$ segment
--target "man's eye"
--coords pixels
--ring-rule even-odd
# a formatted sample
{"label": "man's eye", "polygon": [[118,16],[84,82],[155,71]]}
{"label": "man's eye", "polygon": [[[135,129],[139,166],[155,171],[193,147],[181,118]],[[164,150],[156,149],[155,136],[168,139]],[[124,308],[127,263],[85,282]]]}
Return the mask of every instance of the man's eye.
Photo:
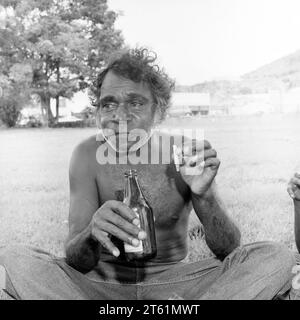
{"label": "man's eye", "polygon": [[102,105],[102,109],[107,110],[112,110],[116,108],[117,106],[117,104],[115,103],[106,103]]}
{"label": "man's eye", "polygon": [[134,101],[130,102],[130,105],[135,108],[139,108],[143,106],[143,103],[139,101]]}

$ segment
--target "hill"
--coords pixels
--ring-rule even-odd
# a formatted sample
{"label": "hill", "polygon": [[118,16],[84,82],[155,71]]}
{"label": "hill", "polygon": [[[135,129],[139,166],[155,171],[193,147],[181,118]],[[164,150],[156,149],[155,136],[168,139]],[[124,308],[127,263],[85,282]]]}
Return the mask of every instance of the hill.
{"label": "hill", "polygon": [[295,87],[300,87],[300,50],[284,57],[278,59],[255,70],[241,76],[241,80],[237,81],[224,80],[216,81],[208,81],[190,86],[185,86],[181,85],[176,86],[176,92],[207,92],[214,94],[220,91],[224,91],[230,94],[238,94],[261,93],[267,92],[271,90],[278,90],[279,88],[283,88],[287,89]]}
{"label": "hill", "polygon": [[256,80],[254,79],[261,80],[279,80],[286,84],[289,88],[290,87],[300,86],[300,49],[292,54],[286,56],[276,60],[257,69],[242,76],[243,80]]}

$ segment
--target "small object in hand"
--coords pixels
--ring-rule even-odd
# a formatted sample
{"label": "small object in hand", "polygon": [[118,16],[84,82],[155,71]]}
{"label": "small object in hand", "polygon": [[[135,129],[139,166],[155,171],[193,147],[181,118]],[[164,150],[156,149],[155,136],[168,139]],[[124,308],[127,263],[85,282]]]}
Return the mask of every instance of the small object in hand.
{"label": "small object in hand", "polygon": [[180,164],[179,157],[177,151],[177,147],[174,143],[173,145],[173,154],[174,162],[176,169],[177,172],[181,171],[180,170]]}

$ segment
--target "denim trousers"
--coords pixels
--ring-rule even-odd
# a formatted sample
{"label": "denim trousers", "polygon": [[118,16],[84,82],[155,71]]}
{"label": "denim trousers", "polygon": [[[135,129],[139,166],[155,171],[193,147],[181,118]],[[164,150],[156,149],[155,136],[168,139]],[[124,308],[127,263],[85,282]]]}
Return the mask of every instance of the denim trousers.
{"label": "denim trousers", "polygon": [[294,256],[289,250],[282,245],[272,242],[258,242],[238,247],[222,261],[215,258],[210,258],[190,263],[181,262],[171,263],[156,263],[150,262],[142,263],[134,262],[130,263],[108,258],[99,262],[96,268],[89,272],[84,274],[76,270],[67,264],[64,258],[56,257],[40,249],[22,246],[8,246],[0,248],[0,264],[2,268],[3,290],[15,299],[42,300],[50,299],[61,300],[147,300],[170,299],[174,296],[190,300],[220,300],[248,300],[252,299],[269,300],[285,294],[291,288],[292,276],[292,269],[296,264]]}

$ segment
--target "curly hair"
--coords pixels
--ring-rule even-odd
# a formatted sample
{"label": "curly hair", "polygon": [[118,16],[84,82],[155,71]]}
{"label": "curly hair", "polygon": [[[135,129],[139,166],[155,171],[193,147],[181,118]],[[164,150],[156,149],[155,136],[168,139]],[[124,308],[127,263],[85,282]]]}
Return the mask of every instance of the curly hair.
{"label": "curly hair", "polygon": [[126,78],[137,83],[142,82],[148,85],[152,95],[156,108],[159,113],[159,120],[162,121],[165,117],[170,104],[171,93],[174,88],[174,81],[166,74],[164,70],[154,63],[157,58],[157,54],[145,48],[136,48],[134,49],[128,49],[116,52],[111,58],[106,67],[100,72],[90,88],[90,96],[92,101],[92,105],[98,108],[102,84],[107,73],[111,70],[116,74]]}

